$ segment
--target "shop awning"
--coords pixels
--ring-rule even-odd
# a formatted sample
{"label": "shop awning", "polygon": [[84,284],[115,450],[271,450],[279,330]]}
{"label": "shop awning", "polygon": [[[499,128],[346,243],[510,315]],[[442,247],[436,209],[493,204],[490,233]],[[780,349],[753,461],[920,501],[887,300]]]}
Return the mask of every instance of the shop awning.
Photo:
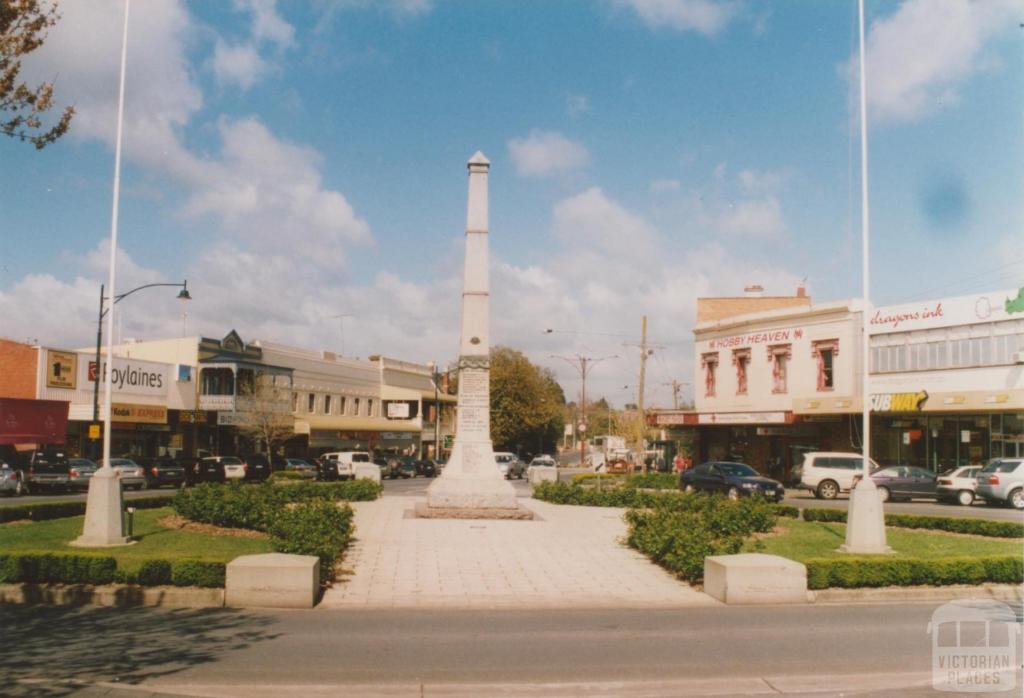
{"label": "shop awning", "polygon": [[4,398],[0,398],[0,444],[30,444],[61,445],[65,443],[67,427],[69,403],[65,401]]}

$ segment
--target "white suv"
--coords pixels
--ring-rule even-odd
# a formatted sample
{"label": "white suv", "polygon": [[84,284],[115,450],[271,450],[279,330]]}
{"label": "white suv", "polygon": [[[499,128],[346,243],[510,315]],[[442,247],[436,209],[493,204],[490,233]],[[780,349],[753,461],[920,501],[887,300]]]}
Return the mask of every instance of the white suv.
{"label": "white suv", "polygon": [[330,452],[322,454],[321,458],[336,464],[337,474],[340,479],[350,479],[354,478],[354,463],[372,463],[369,452],[353,451],[343,451],[341,452]]}
{"label": "white suv", "polygon": [[[854,453],[834,452],[809,452],[804,455],[801,478],[801,487],[812,491],[817,498],[835,499],[840,492],[849,492],[853,485],[855,477],[863,475],[863,455]],[[870,466],[872,472],[880,467],[872,460]]]}

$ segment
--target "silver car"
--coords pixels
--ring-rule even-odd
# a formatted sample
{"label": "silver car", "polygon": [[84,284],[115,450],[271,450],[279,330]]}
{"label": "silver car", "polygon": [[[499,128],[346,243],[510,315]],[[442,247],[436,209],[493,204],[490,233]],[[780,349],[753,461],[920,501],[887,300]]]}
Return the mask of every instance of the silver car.
{"label": "silver car", "polygon": [[991,461],[978,473],[976,494],[991,502],[1010,503],[1015,509],[1024,510],[1024,458],[998,458]]}
{"label": "silver car", "polygon": [[17,496],[25,493],[25,491],[19,473],[4,462],[0,462],[0,492],[12,496]]}
{"label": "silver car", "polygon": [[110,463],[111,467],[117,472],[124,489],[134,489],[139,490],[146,484],[145,475],[143,468],[133,460],[126,458],[111,458]]}
{"label": "silver car", "polygon": [[69,461],[69,485],[74,488],[87,489],[91,478],[98,468],[97,463],[85,458],[71,458]]}

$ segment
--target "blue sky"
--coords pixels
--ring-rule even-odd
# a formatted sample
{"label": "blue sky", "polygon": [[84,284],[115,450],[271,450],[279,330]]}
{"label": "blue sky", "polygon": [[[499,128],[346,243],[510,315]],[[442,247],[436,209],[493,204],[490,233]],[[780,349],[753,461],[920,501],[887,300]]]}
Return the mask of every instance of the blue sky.
{"label": "blue sky", "polygon": [[[570,397],[579,389],[571,368],[551,354],[621,355],[595,372],[592,392],[620,404],[635,395],[636,356],[622,342],[636,337],[645,312],[657,350],[647,402],[666,405],[672,397],[664,383],[691,375],[691,337],[696,296],[738,294],[746,283],[761,283],[769,293],[790,294],[803,278],[816,301],[860,294],[859,148],[855,94],[847,65],[856,55],[856,2],[637,0],[472,3],[411,0],[314,2],[146,0],[131,7],[118,286],[189,278],[188,332],[220,337],[233,327],[244,337],[339,350],[343,313],[345,353],[447,362],[457,350],[467,159],[479,148],[491,159],[492,337],[557,370]],[[873,301],[883,304],[1024,285],[1021,10],[1012,2],[951,0],[868,1]],[[0,142],[0,335],[60,346],[88,346],[94,329],[98,284],[105,282],[122,1],[68,0],[46,46],[24,63],[27,79],[57,79],[57,99],[79,109],[69,135],[41,153],[14,141]],[[179,336],[184,321],[172,295],[150,290],[119,305],[122,337]]]}

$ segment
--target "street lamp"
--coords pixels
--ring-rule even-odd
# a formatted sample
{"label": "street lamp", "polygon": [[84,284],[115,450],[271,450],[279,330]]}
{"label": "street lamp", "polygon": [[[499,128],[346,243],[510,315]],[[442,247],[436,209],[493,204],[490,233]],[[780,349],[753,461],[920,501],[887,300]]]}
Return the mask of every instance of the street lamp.
{"label": "street lamp", "polygon": [[431,377],[434,389],[435,395],[434,405],[435,409],[434,420],[434,458],[435,462],[440,462],[440,444],[439,440],[440,424],[439,393],[438,382],[440,378],[440,374],[437,370],[437,364],[432,361],[427,364],[431,372]]}
{"label": "street lamp", "polygon": [[[99,404],[98,400],[101,368],[102,320],[111,309],[105,307],[107,299],[104,294],[105,286],[101,284],[97,329],[97,333],[95,357],[95,369],[93,379],[94,386],[93,407],[93,423],[99,423]],[[112,300],[111,307],[126,297],[140,290],[153,287],[178,287],[182,289],[177,296],[178,300],[187,301],[191,300],[191,296],[187,288],[187,280],[180,284],[172,283],[153,283],[140,286],[122,294],[115,295]],[[108,364],[112,364],[112,357],[108,355]],[[93,450],[95,458],[95,447]]]}
{"label": "street lamp", "polygon": [[[596,358],[577,354],[573,357],[568,357],[556,355],[550,355],[550,358],[555,358],[560,359],[569,363],[580,373],[581,379],[581,408],[580,421],[578,427],[583,431],[585,436],[587,422],[586,411],[586,379],[588,372],[592,369],[592,365],[608,359],[617,359],[619,355],[614,355]],[[580,467],[584,466],[585,439],[580,439]],[[549,333],[555,330],[548,330]]]}

